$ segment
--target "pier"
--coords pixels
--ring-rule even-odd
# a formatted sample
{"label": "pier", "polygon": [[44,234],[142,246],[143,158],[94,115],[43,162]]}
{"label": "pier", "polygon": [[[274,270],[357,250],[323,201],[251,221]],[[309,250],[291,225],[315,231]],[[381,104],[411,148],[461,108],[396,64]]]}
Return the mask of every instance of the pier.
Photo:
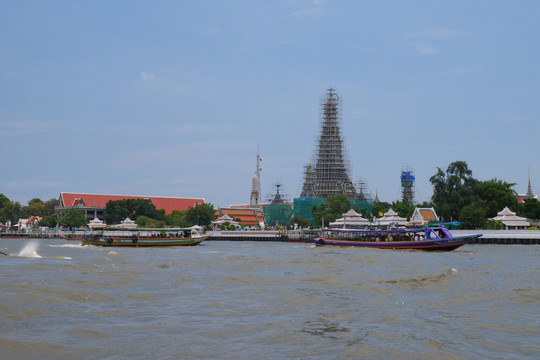
{"label": "pier", "polygon": [[470,242],[472,244],[494,244],[511,245],[515,244],[524,245],[531,245],[540,244],[540,230],[451,230],[451,233],[455,236],[461,236],[473,234],[482,234],[483,237],[477,238]]}

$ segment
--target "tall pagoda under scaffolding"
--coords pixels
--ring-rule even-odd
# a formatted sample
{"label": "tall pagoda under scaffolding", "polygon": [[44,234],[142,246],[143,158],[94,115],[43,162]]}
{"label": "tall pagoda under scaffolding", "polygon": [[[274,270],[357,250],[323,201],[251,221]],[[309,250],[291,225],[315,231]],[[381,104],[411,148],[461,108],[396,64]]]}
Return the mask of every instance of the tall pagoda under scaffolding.
{"label": "tall pagoda under scaffolding", "polygon": [[327,198],[331,195],[338,194],[342,194],[346,196],[350,199],[365,200],[363,192],[358,190],[351,179],[348,163],[346,159],[344,145],[340,130],[341,116],[341,111],[339,98],[334,89],[329,87],[322,105],[321,134],[319,138],[313,164],[309,164],[305,167],[304,176],[304,181],[301,193],[302,198],[310,197],[315,198]]}

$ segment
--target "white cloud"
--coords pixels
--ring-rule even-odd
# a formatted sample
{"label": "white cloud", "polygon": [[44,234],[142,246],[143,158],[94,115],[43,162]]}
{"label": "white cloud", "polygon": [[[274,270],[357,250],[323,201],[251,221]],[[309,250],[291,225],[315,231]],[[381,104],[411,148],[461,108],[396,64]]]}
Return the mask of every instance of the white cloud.
{"label": "white cloud", "polygon": [[448,68],[447,72],[453,74],[457,75],[475,72],[475,69],[471,66],[456,66]]}
{"label": "white cloud", "polygon": [[64,184],[64,183],[60,181],[52,181],[26,180],[24,181],[12,181],[8,183],[9,188],[10,187],[17,188],[26,187],[24,188],[45,187],[52,187],[59,188],[65,185]]}
{"label": "white cloud", "polygon": [[[52,129],[57,127],[57,125],[53,123],[49,123],[34,121],[29,121],[25,120],[21,121],[16,121],[18,117],[12,118],[8,121],[0,121],[0,137],[5,136],[14,136],[27,135],[47,132]],[[6,114],[0,113],[0,116],[2,116]]]}
{"label": "white cloud", "polygon": [[413,38],[435,39],[439,39],[452,38],[457,36],[461,33],[453,29],[443,28],[435,28],[431,29],[428,29],[416,32],[408,33],[404,35],[404,37]]}
{"label": "white cloud", "polygon": [[300,4],[304,7],[294,12],[290,15],[296,17],[303,17],[318,18],[323,15],[323,7],[326,1],[322,0],[311,0],[309,1],[293,1],[290,3],[296,4]]}
{"label": "white cloud", "polygon": [[181,27],[177,29],[181,32],[183,32],[196,33],[205,36],[215,36],[217,35],[222,31],[218,29],[213,27],[199,26],[190,26],[188,27]]}
{"label": "white cloud", "polygon": [[155,73],[146,72],[142,71],[144,72],[141,72],[141,79],[146,81],[150,80],[154,80],[155,78]]}
{"label": "white cloud", "polygon": [[434,47],[434,46],[418,43],[408,43],[404,45],[410,48],[411,48],[417,53],[421,55],[434,55],[439,53],[440,51],[439,49]]}

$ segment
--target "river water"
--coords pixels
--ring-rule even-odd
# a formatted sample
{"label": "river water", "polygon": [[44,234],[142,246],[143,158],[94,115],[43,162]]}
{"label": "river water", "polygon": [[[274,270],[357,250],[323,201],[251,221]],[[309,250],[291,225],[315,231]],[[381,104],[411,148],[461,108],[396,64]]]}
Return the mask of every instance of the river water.
{"label": "river water", "polygon": [[350,248],[315,247],[310,244],[207,241],[195,247],[147,248],[116,248],[82,247],[78,241],[0,239],[0,250],[10,256],[0,256],[0,351],[2,359],[373,359],[531,359],[540,357],[540,245],[467,245],[455,251],[446,253]]}

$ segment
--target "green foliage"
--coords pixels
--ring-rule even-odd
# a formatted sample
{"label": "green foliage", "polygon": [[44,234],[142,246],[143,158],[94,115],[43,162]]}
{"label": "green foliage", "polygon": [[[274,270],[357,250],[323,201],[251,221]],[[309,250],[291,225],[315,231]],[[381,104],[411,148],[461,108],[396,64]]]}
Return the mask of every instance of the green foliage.
{"label": "green foliage", "polygon": [[527,228],[527,230],[539,230],[538,227],[534,226],[530,226],[532,227]]}
{"label": "green foliage", "polygon": [[445,171],[439,168],[436,174],[429,179],[435,189],[432,198],[432,202],[438,215],[443,217],[448,220],[453,220],[458,219],[464,206],[472,204],[476,198],[474,190],[477,182],[472,176],[472,172],[468,167],[467,163],[463,161],[457,161],[450,164]]}
{"label": "green foliage", "polygon": [[516,194],[511,188],[516,184],[510,184],[501,180],[494,179],[476,183],[475,195],[486,202],[486,217],[494,217],[506,206],[516,211],[518,203],[516,198]]}
{"label": "green foliage", "polygon": [[35,216],[39,216],[41,217],[47,215],[46,212],[46,207],[44,203],[41,199],[35,198],[29,201],[27,206],[23,206],[23,217],[28,218],[26,217]]}
{"label": "green foliage", "polygon": [[60,211],[58,214],[58,221],[59,225],[68,228],[78,228],[87,225],[88,221],[84,211],[78,210],[74,208],[70,208],[72,209]]}
{"label": "green foliage", "polygon": [[289,222],[286,228],[293,229],[295,224],[300,228],[309,228],[311,224],[310,223],[308,219],[302,216],[294,216]]}
{"label": "green foliage", "polygon": [[439,168],[436,174],[429,179],[434,188],[432,202],[438,215],[447,220],[460,220],[462,228],[473,229],[495,225],[486,223],[488,218],[493,217],[505,207],[516,210],[520,209],[517,204],[516,195],[512,188],[515,184],[508,183],[504,181],[495,179],[484,181],[478,181],[472,177],[472,172],[464,161],[457,161],[450,164],[445,172]]}
{"label": "green foliage", "polygon": [[460,214],[461,228],[466,229],[479,229],[483,228],[487,221],[486,216],[486,201],[481,200],[471,205],[464,206]]}
{"label": "green foliage", "polygon": [[[391,207],[392,209],[392,204],[391,204],[387,202],[377,202],[373,204],[371,213],[375,216],[378,217],[382,216],[382,214],[386,213]],[[363,213],[364,217],[367,218],[371,214],[367,214]]]}
{"label": "green foliage", "polygon": [[52,228],[56,227],[57,223],[57,216],[51,215],[45,215],[40,222],[39,225],[42,226],[50,228]]}
{"label": "green foliage", "polygon": [[0,209],[0,221],[5,222],[9,220],[12,224],[16,224],[21,217],[22,213],[22,207],[20,203],[18,202],[10,202]]}
{"label": "green foliage", "polygon": [[186,211],[173,210],[171,214],[167,215],[165,215],[165,219],[166,223],[168,226],[177,227],[186,227],[190,226],[188,221],[186,217]]}
{"label": "green foliage", "polygon": [[330,195],[326,200],[326,202],[319,205],[313,205],[312,215],[315,221],[316,227],[322,227],[324,222],[324,226],[325,226],[339,218],[351,208],[350,202],[345,195],[336,194],[334,195]]}
{"label": "green foliage", "polygon": [[224,222],[218,227],[222,230],[228,230],[230,231],[238,229],[236,228],[238,227],[234,225],[229,223],[230,222]]}
{"label": "green foliage", "polygon": [[406,219],[410,219],[415,209],[415,205],[411,203],[408,199],[402,199],[404,200],[393,202],[392,204],[392,208],[398,215],[399,216]]}
{"label": "green foliage", "polygon": [[138,227],[145,228],[161,228],[165,227],[165,221],[156,219],[150,218],[144,215],[139,215],[136,219],[136,223]]}
{"label": "green foliage", "polygon": [[505,227],[503,223],[499,220],[488,219],[486,223],[483,228],[483,229],[490,230],[504,230]]}
{"label": "green foliage", "polygon": [[106,205],[103,217],[104,221],[108,224],[115,224],[119,223],[128,217],[136,221],[139,216],[146,216],[146,217],[158,220],[165,221],[164,211],[158,211],[150,200],[141,198],[137,199],[126,199],[114,201],[109,201]]}
{"label": "green foliage", "polygon": [[212,204],[203,203],[201,204],[196,204],[195,207],[190,207],[186,212],[186,219],[190,226],[195,225],[206,226],[210,226],[213,220],[215,220],[216,216],[215,210]]}
{"label": "green foliage", "polygon": [[2,193],[0,193],[0,210],[5,207],[11,204],[11,201]]}
{"label": "green foliage", "polygon": [[539,219],[540,217],[540,203],[538,200],[534,199],[525,199],[523,203],[519,206],[519,210],[520,215],[530,219]]}

